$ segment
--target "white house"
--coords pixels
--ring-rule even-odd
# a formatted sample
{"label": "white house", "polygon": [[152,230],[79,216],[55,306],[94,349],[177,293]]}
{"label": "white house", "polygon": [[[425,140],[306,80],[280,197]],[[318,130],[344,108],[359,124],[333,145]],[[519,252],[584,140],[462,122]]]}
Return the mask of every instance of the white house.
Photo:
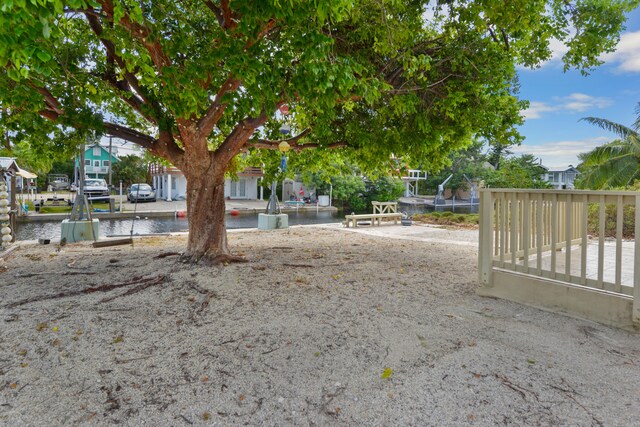
{"label": "white house", "polygon": [[[180,170],[174,167],[170,166],[169,167],[157,164],[151,164],[149,170],[152,182],[152,186],[156,189],[157,197],[168,201],[186,199],[187,186],[187,182],[186,178]],[[225,198],[232,199],[259,199],[258,184],[264,174],[260,168],[256,168],[250,167],[239,173],[237,181],[229,178],[225,179]]]}
{"label": "white house", "polygon": [[571,165],[567,167],[547,167],[540,165],[547,170],[543,175],[543,180],[544,180],[552,185],[554,189],[574,189],[574,182],[579,172],[576,168]]}

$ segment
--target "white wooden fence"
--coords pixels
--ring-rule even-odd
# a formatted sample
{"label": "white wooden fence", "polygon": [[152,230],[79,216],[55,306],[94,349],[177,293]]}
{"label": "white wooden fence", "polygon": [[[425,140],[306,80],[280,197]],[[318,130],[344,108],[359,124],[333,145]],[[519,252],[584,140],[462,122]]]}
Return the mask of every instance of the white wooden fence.
{"label": "white wooden fence", "polygon": [[[492,189],[482,189],[481,193],[480,220],[479,267],[480,294],[504,298],[617,326],[626,327],[640,326],[640,192]],[[623,238],[623,212],[636,209],[631,220],[634,238]],[[607,204],[615,211],[615,226],[605,212]],[[613,236],[606,236],[605,230],[614,227]]]}

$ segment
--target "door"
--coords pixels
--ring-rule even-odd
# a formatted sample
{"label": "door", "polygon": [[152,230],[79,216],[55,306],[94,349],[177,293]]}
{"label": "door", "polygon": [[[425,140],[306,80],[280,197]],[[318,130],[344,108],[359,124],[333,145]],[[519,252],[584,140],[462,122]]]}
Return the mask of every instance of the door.
{"label": "door", "polygon": [[237,181],[231,181],[230,193],[230,197],[233,198],[246,198],[246,179],[242,178]]}

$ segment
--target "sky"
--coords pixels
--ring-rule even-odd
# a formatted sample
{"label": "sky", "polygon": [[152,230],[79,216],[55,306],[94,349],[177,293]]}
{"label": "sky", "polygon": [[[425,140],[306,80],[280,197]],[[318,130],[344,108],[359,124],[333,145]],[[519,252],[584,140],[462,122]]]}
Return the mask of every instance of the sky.
{"label": "sky", "polygon": [[554,58],[537,70],[521,69],[519,75],[521,85],[519,97],[531,102],[529,108],[524,111],[525,123],[519,130],[525,139],[521,146],[510,149],[515,154],[533,153],[546,166],[565,166],[578,164],[577,155],[615,139],[617,135],[580,120],[583,116],[604,118],[630,127],[636,119],[635,109],[640,101],[640,8],[630,13],[616,53],[604,55],[605,63],[585,77],[578,71],[563,72],[560,58],[563,48],[560,44],[554,50]]}

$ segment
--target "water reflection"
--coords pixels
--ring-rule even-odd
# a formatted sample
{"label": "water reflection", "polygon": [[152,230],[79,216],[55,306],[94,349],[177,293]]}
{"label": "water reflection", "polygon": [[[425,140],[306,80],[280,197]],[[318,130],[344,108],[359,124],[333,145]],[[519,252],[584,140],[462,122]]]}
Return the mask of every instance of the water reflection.
{"label": "water reflection", "polygon": [[[128,219],[117,220],[111,219],[100,219],[100,237],[130,235],[131,231],[135,235],[137,235],[188,231],[188,222],[186,218],[142,218],[134,220]],[[20,224],[17,232],[18,240],[61,239],[61,221],[35,222]],[[332,223],[340,222],[345,217],[342,212],[321,211],[317,212],[301,212],[295,213],[289,213],[289,225],[298,225]],[[258,215],[247,215],[231,216],[227,215],[226,220],[226,227],[229,229],[256,228],[258,224]]]}
{"label": "water reflection", "polygon": [[[188,231],[188,222],[186,218],[142,218],[134,220],[128,219],[117,220],[109,219],[100,219],[100,237],[115,236],[128,236],[133,231],[133,235],[139,235]],[[60,239],[61,233],[61,221],[35,222],[20,224],[17,231],[18,240]],[[299,225],[332,223],[341,222],[344,218],[344,211],[323,211],[315,212],[301,211],[289,213],[289,225]],[[478,206],[456,206],[452,208],[448,206],[435,208],[424,205],[417,205],[399,204],[398,211],[406,212],[409,216],[419,213],[448,210],[458,213],[478,213]],[[226,216],[226,227],[230,229],[257,228],[258,219],[257,215]]]}

